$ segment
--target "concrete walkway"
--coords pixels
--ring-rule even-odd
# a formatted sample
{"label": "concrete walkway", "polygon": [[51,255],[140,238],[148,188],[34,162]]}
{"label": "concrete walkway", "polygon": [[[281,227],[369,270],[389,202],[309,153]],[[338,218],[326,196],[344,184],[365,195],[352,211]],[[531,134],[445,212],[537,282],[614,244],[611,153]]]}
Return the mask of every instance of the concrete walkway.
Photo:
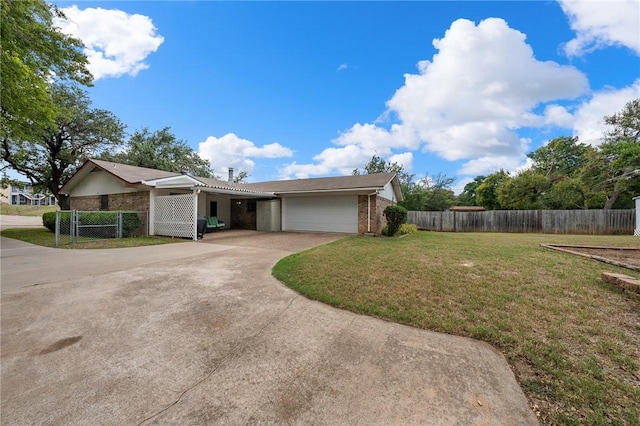
{"label": "concrete walkway", "polygon": [[43,227],[42,217],[38,216],[24,216],[4,215],[0,215],[0,231],[9,228],[24,228]]}
{"label": "concrete walkway", "polygon": [[277,239],[288,238],[290,247],[310,247],[326,241],[327,236],[303,234],[275,234],[247,233],[226,239],[226,244],[191,242],[131,249],[93,250],[62,250],[41,248],[2,238],[0,252],[2,272],[1,319],[1,424],[283,424],[344,424],[389,425],[394,424],[533,425],[538,423],[504,358],[489,345],[468,339],[424,331],[339,310],[303,298],[274,279],[269,271],[275,262],[291,252],[271,247]]}

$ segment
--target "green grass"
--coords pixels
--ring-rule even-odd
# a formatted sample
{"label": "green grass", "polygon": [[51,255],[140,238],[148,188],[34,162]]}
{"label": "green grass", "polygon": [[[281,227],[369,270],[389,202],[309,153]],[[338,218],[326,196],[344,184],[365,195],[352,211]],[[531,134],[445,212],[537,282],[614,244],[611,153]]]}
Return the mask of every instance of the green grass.
{"label": "green grass", "polygon": [[[147,246],[152,245],[165,244],[185,241],[184,239],[153,236],[147,237],[137,237],[113,239],[106,239],[88,240],[73,244],[67,243],[63,243],[56,248],[69,249],[98,249],[117,248]],[[4,237],[11,238],[37,245],[47,247],[55,247],[55,234],[47,229],[21,228],[12,228],[1,231],[0,235]]]}
{"label": "green grass", "polygon": [[42,216],[43,213],[56,211],[59,209],[58,206],[25,206],[4,204],[0,204],[0,215],[6,215],[29,216]]}
{"label": "green grass", "polygon": [[640,278],[640,274],[584,258],[541,248],[540,243],[638,246],[640,239],[632,236],[571,236],[531,234],[455,233],[434,233],[421,232],[400,238],[374,238],[352,237],[284,258],[274,268],[273,274],[286,284],[308,297],[342,308],[430,330],[474,338],[488,342],[504,353],[519,382],[544,424],[615,424],[640,425],[640,297],[623,292],[598,279],[603,271],[617,272]]}

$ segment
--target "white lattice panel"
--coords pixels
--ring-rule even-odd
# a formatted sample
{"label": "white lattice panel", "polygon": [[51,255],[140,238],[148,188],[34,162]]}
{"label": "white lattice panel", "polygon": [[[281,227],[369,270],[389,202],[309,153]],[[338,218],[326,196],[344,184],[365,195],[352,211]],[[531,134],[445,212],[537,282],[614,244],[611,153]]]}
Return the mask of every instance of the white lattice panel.
{"label": "white lattice panel", "polygon": [[634,236],[640,236],[640,229],[635,229],[634,232]]}
{"label": "white lattice panel", "polygon": [[158,235],[189,238],[193,239],[194,235],[194,224],[196,219],[194,209],[194,196],[190,194],[180,195],[158,196],[154,199],[155,208],[154,213],[154,233]]}

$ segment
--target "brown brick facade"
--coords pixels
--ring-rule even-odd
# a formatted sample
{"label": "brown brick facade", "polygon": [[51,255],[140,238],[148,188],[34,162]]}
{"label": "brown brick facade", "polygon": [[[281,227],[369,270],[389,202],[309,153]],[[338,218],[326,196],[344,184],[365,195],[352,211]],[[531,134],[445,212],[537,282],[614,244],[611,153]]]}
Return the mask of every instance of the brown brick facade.
{"label": "brown brick facade", "polygon": [[231,221],[230,228],[237,229],[241,229],[256,230],[257,221],[256,206],[256,200],[238,199],[231,199]]}
{"label": "brown brick facade", "polygon": [[371,220],[370,231],[368,225],[368,209],[369,205],[368,200],[369,197],[365,195],[360,195],[358,198],[358,234],[362,234],[369,232],[379,236],[383,227],[386,226],[386,220],[383,214],[385,208],[389,205],[395,204],[392,201],[379,196],[370,196],[371,208],[370,216]]}
{"label": "brown brick facade", "polygon": [[[149,211],[150,191],[139,191],[139,192],[112,194],[107,195],[108,210],[113,211],[121,210],[126,211]],[[96,195],[94,196],[79,196],[70,198],[70,207],[72,210],[87,211],[96,211],[101,210],[102,195]]]}

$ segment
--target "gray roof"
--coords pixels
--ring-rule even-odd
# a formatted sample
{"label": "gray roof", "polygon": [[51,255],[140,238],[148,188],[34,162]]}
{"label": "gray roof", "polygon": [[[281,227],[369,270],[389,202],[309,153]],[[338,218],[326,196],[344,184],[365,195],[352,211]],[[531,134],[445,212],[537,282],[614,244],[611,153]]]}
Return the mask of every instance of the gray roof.
{"label": "gray roof", "polygon": [[198,177],[194,177],[194,179],[196,179],[204,184],[208,186],[222,188],[234,189],[233,187],[229,186],[228,182],[220,180],[208,178]]}
{"label": "gray roof", "polygon": [[[191,176],[205,186],[237,192],[282,194],[292,193],[371,190],[381,189],[395,178],[395,173],[377,173],[352,176],[317,178],[275,181],[256,183],[229,185],[227,181],[201,177]],[[130,185],[139,185],[146,181],[181,176],[181,174],[154,169],[134,166],[102,160],[91,159],[86,161],[83,165],[61,189],[61,191],[70,191],[96,167],[120,179]]]}
{"label": "gray roof", "polygon": [[351,176],[301,179],[264,182],[238,185],[240,187],[260,191],[267,191],[277,193],[292,193],[301,192],[330,191],[368,189],[372,189],[382,188],[394,178],[395,173],[378,173],[374,174],[370,174]]}
{"label": "gray roof", "polygon": [[129,183],[140,183],[143,181],[178,176],[182,175],[179,173],[171,172],[129,165],[94,159],[90,159],[87,163],[93,163],[109,173]]}

